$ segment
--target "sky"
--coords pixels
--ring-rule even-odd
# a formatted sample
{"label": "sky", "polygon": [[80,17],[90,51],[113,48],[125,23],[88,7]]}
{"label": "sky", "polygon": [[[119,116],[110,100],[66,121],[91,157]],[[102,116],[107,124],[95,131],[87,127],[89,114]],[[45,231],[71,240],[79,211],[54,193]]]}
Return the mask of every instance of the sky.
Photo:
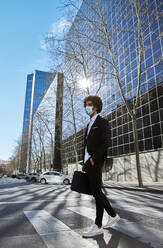
{"label": "sky", "polygon": [[43,41],[47,33],[52,32],[57,32],[62,29],[65,22],[64,19],[63,13],[59,7],[61,6],[61,0],[1,0],[0,3],[0,79],[0,160],[8,160],[14,152],[17,142],[21,135],[23,122],[24,106],[25,99],[26,81],[27,74],[32,73],[35,69],[48,71],[50,67],[49,60]]}

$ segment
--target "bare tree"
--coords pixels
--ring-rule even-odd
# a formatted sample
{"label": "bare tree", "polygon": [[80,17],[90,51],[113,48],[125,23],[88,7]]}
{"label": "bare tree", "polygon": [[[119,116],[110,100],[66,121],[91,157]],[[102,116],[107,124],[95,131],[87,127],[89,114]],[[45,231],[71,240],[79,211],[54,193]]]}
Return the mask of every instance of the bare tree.
{"label": "bare tree", "polygon": [[21,145],[21,139],[20,137],[16,140],[16,144],[13,150],[11,157],[9,158],[9,162],[8,167],[9,165],[9,171],[12,172],[25,172],[23,167],[22,167],[20,163],[22,161],[20,161]]}
{"label": "bare tree", "polygon": [[38,111],[34,117],[33,127],[32,136],[32,147],[31,152],[32,150],[32,156],[34,160],[33,160],[36,166],[36,160],[38,163],[38,159],[39,157],[40,165],[40,170],[44,169],[46,172],[47,167],[46,162],[46,157],[47,153],[46,148],[46,144],[45,140],[47,137],[46,133],[47,129],[47,126],[45,126],[45,120],[43,123],[41,116],[39,112]]}
{"label": "bare tree", "polygon": [[46,154],[48,153],[49,147],[50,145],[50,157],[51,155],[50,164],[54,163],[53,162],[53,157],[54,141],[54,121],[52,117],[53,116],[49,116],[46,111],[41,112],[37,111],[36,116],[36,117],[40,123],[44,126],[45,130],[45,136],[46,136],[45,138],[46,142],[45,147],[47,148],[46,150]]}
{"label": "bare tree", "polygon": [[38,140],[36,141],[35,133],[32,137],[32,161],[34,164],[34,171],[41,172],[42,172],[42,166],[41,162],[42,158],[41,157],[41,153],[39,147],[40,149],[40,145],[38,144]]}

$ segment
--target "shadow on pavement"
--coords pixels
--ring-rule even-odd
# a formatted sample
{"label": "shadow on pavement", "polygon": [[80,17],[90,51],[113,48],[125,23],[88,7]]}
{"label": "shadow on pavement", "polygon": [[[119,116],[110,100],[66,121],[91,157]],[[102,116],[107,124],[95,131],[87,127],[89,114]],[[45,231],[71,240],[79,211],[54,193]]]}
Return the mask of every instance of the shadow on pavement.
{"label": "shadow on pavement", "polygon": [[[97,247],[100,248],[155,248],[149,244],[149,245],[141,243],[142,242],[138,241],[135,239],[121,233],[111,228],[108,229],[110,230],[108,230],[111,235],[111,238],[106,243],[106,240],[104,238],[105,234],[97,236],[91,238],[97,242]],[[90,239],[90,238],[84,238],[86,239]]]}

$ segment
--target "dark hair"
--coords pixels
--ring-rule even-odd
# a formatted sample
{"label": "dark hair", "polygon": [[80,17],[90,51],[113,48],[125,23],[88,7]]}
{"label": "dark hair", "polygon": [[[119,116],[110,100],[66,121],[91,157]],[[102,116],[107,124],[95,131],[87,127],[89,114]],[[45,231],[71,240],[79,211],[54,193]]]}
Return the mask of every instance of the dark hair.
{"label": "dark hair", "polygon": [[93,105],[93,106],[97,108],[97,113],[101,112],[103,106],[103,102],[101,97],[97,95],[87,95],[89,96],[85,97],[84,102],[84,107],[86,107],[86,102],[88,101],[92,101]]}

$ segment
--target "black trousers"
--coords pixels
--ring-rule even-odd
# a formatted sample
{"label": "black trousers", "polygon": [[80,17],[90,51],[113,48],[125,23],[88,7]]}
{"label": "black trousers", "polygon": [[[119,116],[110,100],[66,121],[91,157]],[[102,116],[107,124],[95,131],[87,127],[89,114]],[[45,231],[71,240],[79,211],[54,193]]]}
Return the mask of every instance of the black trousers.
{"label": "black trousers", "polygon": [[102,184],[102,170],[103,164],[94,164],[93,167],[88,159],[84,165],[84,169],[88,176],[88,178],[89,184],[93,194],[94,199],[95,197],[96,207],[96,215],[95,224],[99,226],[100,227],[102,226],[102,222],[104,210],[105,209],[108,214],[109,215],[113,217],[117,214],[110,204],[104,193],[103,193],[101,188]]}

